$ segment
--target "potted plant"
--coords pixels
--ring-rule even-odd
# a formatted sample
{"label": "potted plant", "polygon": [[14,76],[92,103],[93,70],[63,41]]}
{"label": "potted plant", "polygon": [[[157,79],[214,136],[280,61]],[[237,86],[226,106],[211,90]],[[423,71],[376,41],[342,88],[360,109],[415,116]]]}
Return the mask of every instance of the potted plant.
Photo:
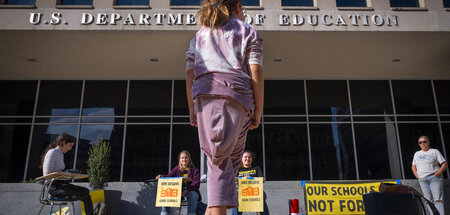
{"label": "potted plant", "polygon": [[121,192],[112,190],[103,190],[108,187],[108,183],[110,176],[110,163],[111,147],[108,141],[103,140],[102,136],[99,136],[97,140],[91,147],[88,153],[89,157],[87,162],[88,168],[87,172],[88,174],[89,186],[94,190],[90,192],[94,206],[98,202],[102,202],[106,204],[109,212],[108,214],[112,214],[117,213],[120,211],[118,207],[120,204]]}

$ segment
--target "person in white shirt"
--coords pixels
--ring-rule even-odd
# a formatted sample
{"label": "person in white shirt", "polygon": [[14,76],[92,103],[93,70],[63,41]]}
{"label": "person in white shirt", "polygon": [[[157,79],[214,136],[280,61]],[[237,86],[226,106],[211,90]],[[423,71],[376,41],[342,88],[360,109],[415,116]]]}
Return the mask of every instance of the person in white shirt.
{"label": "person in white shirt", "polygon": [[444,194],[443,183],[443,177],[442,173],[446,170],[447,164],[446,160],[439,151],[430,147],[430,142],[428,136],[422,136],[418,138],[418,143],[421,149],[414,154],[412,165],[412,170],[415,176],[419,181],[424,197],[434,203],[440,214],[444,215],[444,203],[443,198]]}

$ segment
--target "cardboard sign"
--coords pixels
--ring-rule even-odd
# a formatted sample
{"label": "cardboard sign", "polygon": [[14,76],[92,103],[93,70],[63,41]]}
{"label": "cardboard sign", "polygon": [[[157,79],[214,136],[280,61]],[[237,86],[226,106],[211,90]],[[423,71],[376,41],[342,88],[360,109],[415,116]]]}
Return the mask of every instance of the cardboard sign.
{"label": "cardboard sign", "polygon": [[182,179],[181,177],[177,178],[172,178],[166,177],[168,178],[161,178],[158,180],[158,184],[156,201],[155,206],[158,207],[180,207],[181,202],[182,188]]}
{"label": "cardboard sign", "polygon": [[[306,203],[307,213],[310,215],[321,215],[326,214],[330,215],[335,214],[345,214],[347,215],[358,214],[364,215],[365,213],[364,205],[362,195],[372,191],[379,192],[379,186],[381,182],[374,182],[372,183],[339,184],[305,183],[304,189],[306,198]],[[399,183],[399,181],[391,181],[389,182],[382,182],[385,183]]]}
{"label": "cardboard sign", "polygon": [[238,180],[238,188],[239,192],[238,193],[239,205],[238,212],[263,212],[263,200],[264,202],[263,195],[263,177],[250,177],[246,178],[240,177]]}

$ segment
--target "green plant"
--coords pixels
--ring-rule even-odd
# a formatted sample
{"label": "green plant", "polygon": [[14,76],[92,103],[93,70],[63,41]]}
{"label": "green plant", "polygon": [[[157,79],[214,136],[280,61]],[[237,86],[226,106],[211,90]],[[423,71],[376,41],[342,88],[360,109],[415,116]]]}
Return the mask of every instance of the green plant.
{"label": "green plant", "polygon": [[103,189],[107,187],[110,173],[110,161],[111,147],[109,142],[103,140],[103,139],[100,135],[97,140],[91,147],[88,152],[89,156],[87,163],[88,164],[89,186],[93,189]]}

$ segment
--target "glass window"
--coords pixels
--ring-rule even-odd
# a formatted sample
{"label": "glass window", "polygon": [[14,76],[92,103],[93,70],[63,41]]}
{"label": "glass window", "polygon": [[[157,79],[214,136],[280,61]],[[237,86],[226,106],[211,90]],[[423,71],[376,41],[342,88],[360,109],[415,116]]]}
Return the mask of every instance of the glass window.
{"label": "glass window", "polygon": [[435,114],[435,108],[431,85],[431,81],[421,80],[396,80],[392,82],[394,98],[395,105],[397,114]]}
{"label": "glass window", "polygon": [[418,144],[418,137],[425,135],[429,137],[430,141],[430,147],[439,150],[443,154],[439,132],[438,124],[413,123],[415,124],[398,124],[400,143],[401,141],[401,146],[403,163],[405,174],[405,179],[415,179],[415,177],[411,170],[412,161],[414,156],[415,152],[420,150],[420,146]]}
{"label": "glass window", "polygon": [[395,128],[394,124],[387,123],[389,124],[354,124],[355,132],[355,138],[357,150],[358,167],[360,179],[385,179],[394,178],[398,179],[401,178],[401,172],[397,141],[395,133]]}
{"label": "glass window", "polygon": [[189,115],[189,111],[187,99],[186,88],[186,82],[183,80],[177,80],[175,81],[174,82],[174,96],[173,111],[174,115]]}
{"label": "glass window", "polygon": [[443,0],[444,7],[446,8],[450,8],[450,0]]}
{"label": "glass window", "polygon": [[296,180],[310,180],[310,172],[309,159],[307,135],[306,125],[287,125],[275,124],[267,125],[266,123],[265,128],[266,165],[266,179],[273,181]]}
{"label": "glass window", "polygon": [[11,182],[19,182],[23,180],[23,176],[24,172],[28,145],[31,126],[29,125],[0,125],[0,135],[2,150],[0,150],[0,162],[2,163],[2,167],[0,170],[0,183]]}
{"label": "glass window", "polygon": [[337,7],[366,7],[367,5],[366,0],[337,0],[336,3]]}
{"label": "glass window", "polygon": [[264,172],[263,165],[263,158],[264,156],[263,151],[263,147],[262,140],[263,142],[262,135],[262,126],[257,127],[259,128],[253,130],[249,130],[246,141],[245,149],[248,150],[252,151],[256,156],[257,157],[253,158],[252,166],[260,166],[260,167]]}
{"label": "glass window", "polygon": [[128,125],[127,128],[126,136],[125,157],[123,181],[143,181],[154,178],[159,174],[168,174],[168,163],[170,136],[170,125]]}
{"label": "glass window", "polygon": [[242,0],[242,5],[245,6],[260,6],[260,0]]}
{"label": "glass window", "polygon": [[351,125],[347,124],[319,124],[311,124],[310,128],[311,152],[312,160],[313,176],[314,180],[352,180],[356,179],[356,174],[353,143]]}
{"label": "glass window", "polygon": [[61,5],[92,5],[92,0],[59,0],[61,1]]}
{"label": "glass window", "polygon": [[85,174],[87,171],[87,161],[89,157],[88,152],[91,146],[96,142],[98,137],[102,137],[106,141],[110,142],[111,150],[110,181],[120,181],[120,176],[122,156],[123,140],[123,125],[101,124],[96,125],[82,125],[81,128],[79,143],[78,147],[77,162],[76,168]]}
{"label": "glass window", "polygon": [[450,114],[450,101],[449,97],[450,93],[450,80],[436,80],[435,82],[434,80],[435,91],[440,115],[441,114]]}
{"label": "glass window", "polygon": [[149,5],[149,0],[116,0],[116,5]]}
{"label": "glass window", "polygon": [[[447,158],[450,155],[450,123],[442,123],[442,129],[445,145],[446,152]],[[443,152],[441,150],[441,153],[445,156]],[[447,160],[449,159],[445,159]],[[444,175],[446,175],[445,173]]]}
{"label": "glass window", "polygon": [[37,81],[0,81],[0,116],[5,115],[13,116],[18,115],[33,115],[34,104],[35,100],[36,93]]}
{"label": "glass window", "polygon": [[35,0],[5,0],[5,4],[8,5],[8,4],[11,5],[33,5],[35,4]]}
{"label": "glass window", "polygon": [[[77,125],[35,125],[34,127],[31,146],[26,179],[33,179],[37,177],[42,176],[42,169],[38,167],[41,165],[41,156],[44,152],[48,145],[56,140],[57,136],[64,132],[65,132],[75,137],[77,136]],[[75,144],[71,151],[68,151],[64,156],[65,167],[68,169],[72,169],[74,164]]]}
{"label": "glass window", "polygon": [[171,0],[171,5],[176,6],[196,6],[200,5],[201,0]]}
{"label": "glass window", "polygon": [[418,0],[390,0],[391,7],[419,7],[419,3]]}
{"label": "glass window", "polygon": [[131,81],[130,85],[128,112],[129,115],[171,115],[171,101],[172,81]]}
{"label": "glass window", "polygon": [[275,80],[271,81],[265,81],[264,115],[304,115],[306,114],[304,90],[304,81]]}
{"label": "glass window", "polygon": [[82,81],[41,81],[37,109],[37,115],[52,116],[79,116],[81,95]]}
{"label": "glass window", "polygon": [[125,109],[127,85],[127,81],[86,81],[85,86],[82,116],[108,116],[125,115]]}
{"label": "glass window", "polygon": [[369,80],[365,81],[349,81],[351,95],[352,105],[352,113],[356,115],[361,114],[392,114],[393,112],[391,95],[388,81],[376,81]]}
{"label": "glass window", "polygon": [[314,4],[313,0],[282,0],[282,6],[312,6],[310,7],[314,6]]}
{"label": "glass window", "polygon": [[329,115],[342,114],[349,114],[349,110],[346,81],[330,81],[328,80],[324,81],[307,81],[307,87],[309,114],[325,114]]}
{"label": "glass window", "polygon": [[[191,154],[192,160],[195,166],[199,169],[201,164],[200,161],[201,155],[197,128],[189,125],[173,125],[172,145],[172,149],[171,156],[172,154],[171,164],[171,168],[174,168],[178,163],[178,156],[181,151],[186,150]],[[167,174],[165,171],[160,174]],[[168,161],[168,157],[166,160]]]}

